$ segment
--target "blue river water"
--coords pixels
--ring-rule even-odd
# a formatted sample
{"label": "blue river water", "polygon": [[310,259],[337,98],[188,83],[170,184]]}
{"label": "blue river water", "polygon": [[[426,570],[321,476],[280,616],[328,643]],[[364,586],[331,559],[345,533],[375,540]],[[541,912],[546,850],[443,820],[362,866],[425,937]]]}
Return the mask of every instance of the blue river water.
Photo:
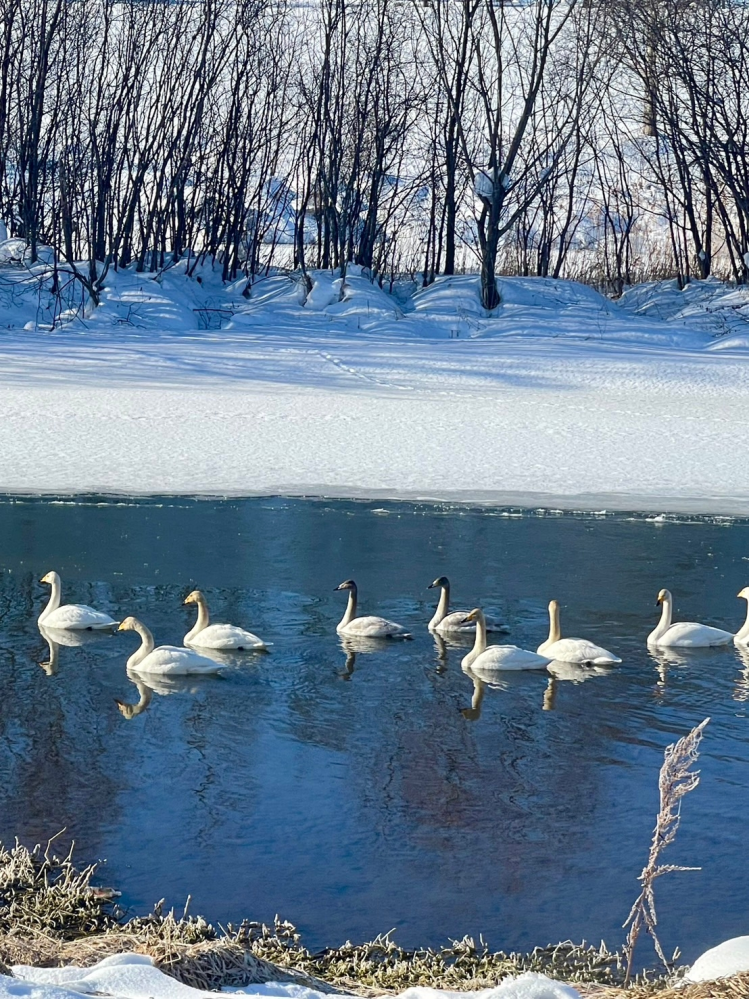
{"label": "blue river water", "polygon": [[[674,592],[677,617],[737,630],[747,608],[735,595],[749,580],[749,523],[722,519],[671,520],[400,504],[273,499],[121,501],[88,497],[64,500],[4,498],[0,511],[0,840],[35,843],[60,832],[59,850],[74,840],[79,864],[101,860],[100,881],[117,886],[131,912],[145,912],[161,897],[180,911],[190,893],[192,910],[221,923],[281,916],[295,923],[310,948],[364,940],[392,928],[403,945],[424,945],[479,932],[494,948],[517,949],[569,938],[619,945],[647,854],[658,804],[658,773],[665,747],[709,715],[700,761],[701,785],[684,800],[681,830],[666,862],[702,867],[659,879],[656,896],[663,944],[691,959],[707,946],[748,931],[749,879],[742,873],[749,818],[749,660],[731,648],[653,655],[644,642],[658,615],[654,598],[662,586]],[[180,644],[194,617],[181,601],[196,585],[206,593],[214,619],[246,626],[273,644],[270,653],[234,654],[220,677],[162,679],[139,691],[124,666],[137,641],[133,633],[80,637],[80,644],[50,648],[36,626],[49,591],[37,581],[51,568],[62,574],[64,601],[89,603],[120,618],[133,613],[150,626],[159,644]],[[482,605],[504,619],[511,631],[505,640],[533,650],[546,636],[548,599],[560,600],[564,633],[594,639],[623,658],[620,666],[555,680],[538,671],[509,676],[501,685],[478,687],[459,667],[464,648],[440,645],[426,630],[436,598],[426,585],[442,573],[451,577],[455,609]],[[350,576],[358,581],[362,612],[381,613],[409,627],[415,638],[360,651],[345,647],[334,631],[346,601],[333,587]],[[126,718],[114,699],[142,705]]]}

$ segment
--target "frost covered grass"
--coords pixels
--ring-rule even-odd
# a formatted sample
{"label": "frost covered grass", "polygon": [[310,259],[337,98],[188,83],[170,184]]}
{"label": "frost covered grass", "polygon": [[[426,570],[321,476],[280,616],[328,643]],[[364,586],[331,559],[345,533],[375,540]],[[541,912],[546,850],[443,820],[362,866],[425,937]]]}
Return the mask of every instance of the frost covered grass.
{"label": "frost covered grass", "polygon": [[96,865],[76,870],[70,853],[62,859],[39,847],[31,851],[19,844],[10,849],[0,849],[0,974],[12,965],[59,966],[71,964],[88,967],[113,954],[131,951],[151,956],[161,970],[185,984],[205,990],[264,981],[292,980],[322,991],[343,991],[367,995],[402,991],[414,985],[453,990],[488,988],[507,976],[533,970],[568,981],[614,985],[624,980],[622,956],[604,947],[568,942],[537,948],[527,954],[494,952],[483,942],[466,937],[438,949],[404,949],[387,934],[365,944],[347,943],[315,953],[304,947],[294,926],[278,919],[272,928],[254,921],[218,929],[199,917],[163,911],[159,904],[149,916],[128,918],[117,906],[113,889],[94,887]]}

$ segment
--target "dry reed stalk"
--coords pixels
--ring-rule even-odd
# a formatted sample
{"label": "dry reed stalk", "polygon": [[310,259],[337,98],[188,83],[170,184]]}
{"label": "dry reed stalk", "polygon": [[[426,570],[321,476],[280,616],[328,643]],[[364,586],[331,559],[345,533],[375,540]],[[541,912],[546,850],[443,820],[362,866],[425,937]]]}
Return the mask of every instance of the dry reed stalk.
{"label": "dry reed stalk", "polygon": [[654,893],[654,885],[657,878],[669,872],[697,870],[701,868],[659,863],[661,853],[674,841],[680,824],[682,798],[699,784],[699,772],[691,769],[699,755],[699,747],[705,727],[711,719],[707,718],[686,735],[666,748],[659,778],[660,805],[647,862],[639,878],[642,889],[623,925],[630,928],[623,950],[627,962],[624,985],[629,983],[636,944],[643,927],[651,935],[657,955],[668,971],[672,965],[666,958],[656,932],[657,920]]}

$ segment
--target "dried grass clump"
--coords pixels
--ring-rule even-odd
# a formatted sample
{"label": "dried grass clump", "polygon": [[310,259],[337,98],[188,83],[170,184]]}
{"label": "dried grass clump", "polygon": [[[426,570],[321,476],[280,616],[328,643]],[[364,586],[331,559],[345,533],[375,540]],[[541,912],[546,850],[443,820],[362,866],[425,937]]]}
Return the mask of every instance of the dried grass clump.
{"label": "dried grass clump", "polygon": [[17,843],[8,851],[0,843],[0,933],[14,932],[20,927],[29,932],[36,932],[70,939],[104,930],[118,923],[115,914],[104,909],[118,893],[93,887],[90,882],[97,866],[92,865],[79,871],[72,865],[72,847],[66,858],[60,859],[50,855],[51,840],[43,854],[39,845],[31,851]]}

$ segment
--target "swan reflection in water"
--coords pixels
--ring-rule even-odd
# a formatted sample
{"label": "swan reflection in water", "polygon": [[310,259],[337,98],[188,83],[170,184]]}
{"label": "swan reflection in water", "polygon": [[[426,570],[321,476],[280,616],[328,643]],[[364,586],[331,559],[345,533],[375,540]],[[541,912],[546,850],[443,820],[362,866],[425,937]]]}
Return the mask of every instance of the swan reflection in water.
{"label": "swan reflection in water", "polygon": [[355,664],[357,655],[369,655],[377,653],[387,653],[390,644],[378,638],[356,637],[338,635],[341,649],[345,656],[345,666],[338,674],[342,679],[349,680],[355,671]]}
{"label": "swan reflection in water", "polygon": [[658,675],[657,688],[662,689],[666,687],[670,668],[682,669],[690,665],[699,663],[708,658],[712,659],[716,654],[723,655],[728,651],[734,650],[741,653],[737,646],[724,646],[717,647],[700,647],[690,648],[680,647],[648,648],[648,653],[656,668]]}
{"label": "swan reflection in water", "polygon": [[[524,671],[508,673],[499,671],[477,669],[475,665],[463,668],[463,672],[472,679],[474,687],[470,708],[462,708],[461,713],[466,720],[473,721],[480,719],[483,699],[487,688],[506,692],[514,686],[534,682],[533,677],[538,674]],[[613,672],[610,667],[600,666],[590,666],[566,662],[552,661],[548,666],[548,679],[543,695],[542,706],[543,710],[555,710],[556,698],[560,683],[568,682],[579,684],[597,676],[604,676]]]}
{"label": "swan reflection in water", "polygon": [[166,676],[148,673],[140,674],[135,670],[129,669],[126,676],[135,686],[138,693],[138,701],[134,703],[115,698],[116,705],[123,717],[129,720],[143,713],[150,706],[154,693],[163,696],[178,693],[195,694],[207,683],[213,682],[213,677],[207,677],[196,680],[196,676]]}
{"label": "swan reflection in water", "polygon": [[43,625],[38,625],[39,631],[48,646],[48,660],[40,661],[39,665],[49,677],[57,674],[59,666],[59,650],[61,646],[72,647],[79,647],[113,638],[111,633],[106,631],[89,631],[48,628]]}
{"label": "swan reflection in water", "polygon": [[471,647],[474,642],[474,635],[456,632],[448,635],[443,635],[436,632],[432,632],[435,648],[435,655],[436,663],[435,672],[442,675],[448,669],[449,659],[448,653],[451,649],[460,651],[462,657],[467,647]]}
{"label": "swan reflection in water", "polygon": [[460,709],[462,716],[469,721],[475,721],[479,719],[481,715],[481,708],[484,697],[486,684],[481,678],[474,674],[469,669],[464,671],[467,675],[471,676],[474,686],[470,707]]}
{"label": "swan reflection in water", "polygon": [[736,677],[733,699],[740,702],[745,702],[749,701],[749,649],[740,646],[736,646],[736,652],[741,665],[740,674]]}
{"label": "swan reflection in water", "polygon": [[436,663],[436,673],[441,674],[445,672],[448,666],[447,645],[446,641],[442,636],[435,632],[433,635],[435,645]]}
{"label": "swan reflection in water", "polygon": [[605,676],[614,672],[611,664],[602,665],[585,664],[554,660],[548,665],[547,669],[550,674],[544,694],[543,701],[543,710],[554,710],[556,706],[556,698],[560,682],[570,682],[574,684],[579,684],[598,676]]}
{"label": "swan reflection in water", "polygon": [[127,719],[131,719],[139,715],[148,708],[152,700],[153,692],[151,688],[145,683],[132,675],[131,678],[137,689],[139,696],[138,702],[134,704],[115,698],[115,702],[122,716]]}
{"label": "swan reflection in water", "polygon": [[690,658],[688,653],[679,649],[671,647],[662,648],[648,647],[648,653],[655,666],[658,676],[657,687],[661,689],[666,687],[668,678],[669,668],[683,668],[689,664]]}
{"label": "swan reflection in water", "polygon": [[480,718],[483,700],[487,688],[504,691],[508,690],[511,684],[509,678],[500,678],[498,671],[486,671],[476,670],[472,667],[463,667],[461,671],[473,681],[473,693],[470,707],[460,709],[462,715],[466,720],[475,721]]}

